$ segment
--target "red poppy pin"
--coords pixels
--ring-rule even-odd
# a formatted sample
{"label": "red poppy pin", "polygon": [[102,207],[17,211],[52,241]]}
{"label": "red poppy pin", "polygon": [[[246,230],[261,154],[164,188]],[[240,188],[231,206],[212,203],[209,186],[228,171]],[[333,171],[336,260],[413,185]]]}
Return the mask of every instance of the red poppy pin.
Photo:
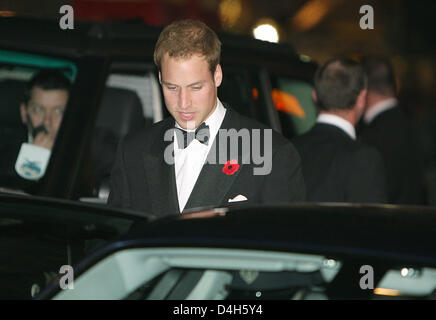
{"label": "red poppy pin", "polygon": [[240,165],[236,162],[238,161],[234,159],[226,162],[222,170],[226,175],[233,175],[237,170],[238,172]]}

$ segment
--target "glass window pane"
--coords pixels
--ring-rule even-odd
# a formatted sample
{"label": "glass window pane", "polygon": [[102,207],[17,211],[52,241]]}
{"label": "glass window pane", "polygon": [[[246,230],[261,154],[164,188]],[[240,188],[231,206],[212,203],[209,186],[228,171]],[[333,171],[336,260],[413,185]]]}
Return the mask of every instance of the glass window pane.
{"label": "glass window pane", "polygon": [[274,87],[272,93],[274,102],[279,113],[281,123],[284,135],[291,139],[296,135],[302,134],[308,131],[312,127],[316,120],[317,114],[317,109],[312,97],[313,86],[309,82],[283,77],[277,77],[273,83]]}

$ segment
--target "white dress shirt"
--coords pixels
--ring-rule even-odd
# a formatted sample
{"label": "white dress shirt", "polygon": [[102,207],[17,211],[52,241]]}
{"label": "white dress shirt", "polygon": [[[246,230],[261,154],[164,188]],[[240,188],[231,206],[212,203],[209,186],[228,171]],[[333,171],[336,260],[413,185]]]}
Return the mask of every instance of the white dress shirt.
{"label": "white dress shirt", "polygon": [[377,115],[394,107],[398,104],[398,102],[396,98],[388,98],[377,103],[365,112],[363,120],[367,125],[375,119]]}
{"label": "white dress shirt", "polygon": [[321,113],[317,118],[316,122],[319,123],[324,123],[332,125],[337,127],[343,131],[348,135],[354,140],[356,140],[356,134],[354,126],[348,121],[338,116],[333,114],[329,114]]}
{"label": "white dress shirt", "polygon": [[[174,134],[174,141],[175,171],[178,199],[180,212],[182,212],[187,202],[199,176],[208,154],[224,118],[226,113],[226,110],[218,98],[216,110],[204,121],[209,127],[210,133],[208,145],[203,144],[195,139],[184,149],[178,147],[178,141]],[[181,128],[177,123],[176,121],[176,127]],[[188,130],[192,132],[196,130]]]}

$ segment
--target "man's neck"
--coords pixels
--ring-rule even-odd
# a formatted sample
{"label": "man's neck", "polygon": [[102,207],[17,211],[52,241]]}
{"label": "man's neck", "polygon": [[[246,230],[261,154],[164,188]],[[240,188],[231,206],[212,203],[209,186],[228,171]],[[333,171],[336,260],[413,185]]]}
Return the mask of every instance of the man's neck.
{"label": "man's neck", "polygon": [[328,114],[332,115],[337,116],[347,121],[353,125],[354,128],[356,125],[356,121],[354,113],[349,110],[340,111],[340,110],[338,111],[331,112],[327,111],[320,111],[320,114]]}
{"label": "man's neck", "polygon": [[367,124],[371,123],[378,115],[394,107],[398,102],[395,97],[396,96],[390,95],[381,95],[372,93],[367,96],[367,103],[363,117],[363,121]]}
{"label": "man's neck", "polygon": [[340,116],[336,113],[330,112],[322,112],[318,115],[317,119],[317,123],[323,123],[335,126],[337,127],[349,135],[352,139],[356,139],[355,127],[350,121],[345,118]]}
{"label": "man's neck", "polygon": [[366,111],[370,110],[372,108],[380,102],[385,100],[390,99],[396,98],[395,95],[391,94],[387,95],[383,95],[376,93],[372,92],[368,92],[366,99]]}

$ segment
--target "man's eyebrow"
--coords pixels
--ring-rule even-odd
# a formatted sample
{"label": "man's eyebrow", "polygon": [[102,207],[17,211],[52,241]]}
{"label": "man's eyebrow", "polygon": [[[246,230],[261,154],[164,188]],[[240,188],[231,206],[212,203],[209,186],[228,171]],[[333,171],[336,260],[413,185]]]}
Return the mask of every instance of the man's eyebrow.
{"label": "man's eyebrow", "polygon": [[[199,85],[205,84],[203,83],[206,81],[199,81],[192,83],[186,86],[189,87]],[[178,86],[178,85],[167,82],[163,80],[161,81],[163,85],[172,86]]]}
{"label": "man's eyebrow", "polygon": [[[46,109],[46,106],[36,103],[32,102],[30,102],[29,101],[28,106],[37,107],[39,107],[45,109]],[[66,109],[66,106],[61,104],[53,106],[53,108],[59,108]]]}
{"label": "man's eyebrow", "polygon": [[177,86],[177,85],[167,82],[163,80],[161,80],[161,83],[165,85]]}
{"label": "man's eyebrow", "polygon": [[188,85],[188,87],[199,85],[201,85],[206,81],[199,81],[195,82],[191,84]]}
{"label": "man's eyebrow", "polygon": [[30,101],[26,104],[29,106],[40,107],[45,107],[43,106],[42,105],[35,102]]}

